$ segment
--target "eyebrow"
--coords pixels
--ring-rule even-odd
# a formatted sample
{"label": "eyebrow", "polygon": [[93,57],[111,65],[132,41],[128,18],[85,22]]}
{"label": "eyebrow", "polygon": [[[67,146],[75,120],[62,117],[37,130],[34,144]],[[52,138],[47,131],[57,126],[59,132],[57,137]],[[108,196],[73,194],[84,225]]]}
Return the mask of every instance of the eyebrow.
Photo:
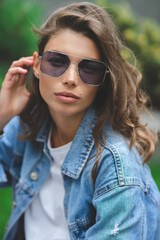
{"label": "eyebrow", "polygon": [[[76,57],[82,59],[91,60],[101,62],[105,63],[104,62],[98,59],[94,58],[84,57],[82,55],[82,57],[72,54],[70,54],[56,50],[47,50],[44,52],[43,53],[42,56],[46,51],[47,52],[53,52],[63,54],[67,56]],[[42,57],[41,55],[38,57]]]}

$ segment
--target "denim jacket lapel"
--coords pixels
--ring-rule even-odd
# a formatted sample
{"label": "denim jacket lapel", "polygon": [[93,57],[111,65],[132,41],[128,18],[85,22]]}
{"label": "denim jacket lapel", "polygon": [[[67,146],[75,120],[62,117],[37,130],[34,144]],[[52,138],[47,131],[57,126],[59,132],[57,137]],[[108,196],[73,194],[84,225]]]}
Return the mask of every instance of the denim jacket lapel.
{"label": "denim jacket lapel", "polygon": [[70,149],[65,159],[61,169],[62,173],[72,178],[77,179],[78,179],[85,164],[88,159],[92,149],[94,145],[94,141],[92,135],[92,130],[95,123],[96,117],[93,109],[90,107],[86,112],[81,123],[76,135],[73,141]]}

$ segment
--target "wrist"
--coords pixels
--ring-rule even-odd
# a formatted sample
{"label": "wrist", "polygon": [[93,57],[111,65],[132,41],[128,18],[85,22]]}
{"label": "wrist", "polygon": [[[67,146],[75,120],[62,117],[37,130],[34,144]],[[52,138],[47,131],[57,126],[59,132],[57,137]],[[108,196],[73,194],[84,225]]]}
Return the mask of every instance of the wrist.
{"label": "wrist", "polygon": [[10,115],[4,115],[0,113],[0,134],[3,134],[3,129],[5,126],[12,118]]}

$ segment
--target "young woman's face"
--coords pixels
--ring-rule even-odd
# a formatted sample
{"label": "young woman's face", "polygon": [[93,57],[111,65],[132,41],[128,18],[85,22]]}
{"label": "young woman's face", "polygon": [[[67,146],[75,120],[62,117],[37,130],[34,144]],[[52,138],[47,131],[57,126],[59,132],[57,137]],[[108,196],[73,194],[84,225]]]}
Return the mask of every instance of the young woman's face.
{"label": "young woman's face", "polygon": [[[68,29],[63,30],[56,35],[51,37],[45,47],[44,52],[49,51],[56,51],[64,53],[73,56],[68,56],[72,62],[68,68],[61,76],[57,77],[52,77],[46,75],[40,71],[40,59],[36,67],[34,72],[39,75],[39,86],[41,95],[45,102],[48,104],[49,110],[53,118],[57,115],[66,116],[77,116],[82,117],[86,109],[90,106],[94,99],[97,93],[98,86],[91,86],[86,84],[81,80],[78,72],[78,68],[77,64],[84,58],[89,58],[97,60],[100,60],[100,55],[98,49],[96,45],[93,41],[86,37],[80,34]],[[76,56],[81,58],[74,57]]]}

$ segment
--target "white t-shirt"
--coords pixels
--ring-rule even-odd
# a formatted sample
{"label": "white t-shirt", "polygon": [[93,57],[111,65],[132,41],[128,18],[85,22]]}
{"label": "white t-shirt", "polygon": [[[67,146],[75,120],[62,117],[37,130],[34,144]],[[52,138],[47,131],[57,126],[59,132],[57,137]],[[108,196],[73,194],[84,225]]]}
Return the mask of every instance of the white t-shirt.
{"label": "white t-shirt", "polygon": [[64,187],[63,180],[60,169],[65,157],[71,146],[71,142],[61,147],[57,148],[51,148],[50,139],[50,133],[48,141],[48,147],[53,160],[51,164],[50,174],[49,177],[40,190],[40,192],[34,197],[33,201],[26,211],[24,217],[24,224],[25,234],[26,240],[70,240],[70,236],[68,228],[67,222],[64,211],[64,206],[63,204],[65,192]]}

